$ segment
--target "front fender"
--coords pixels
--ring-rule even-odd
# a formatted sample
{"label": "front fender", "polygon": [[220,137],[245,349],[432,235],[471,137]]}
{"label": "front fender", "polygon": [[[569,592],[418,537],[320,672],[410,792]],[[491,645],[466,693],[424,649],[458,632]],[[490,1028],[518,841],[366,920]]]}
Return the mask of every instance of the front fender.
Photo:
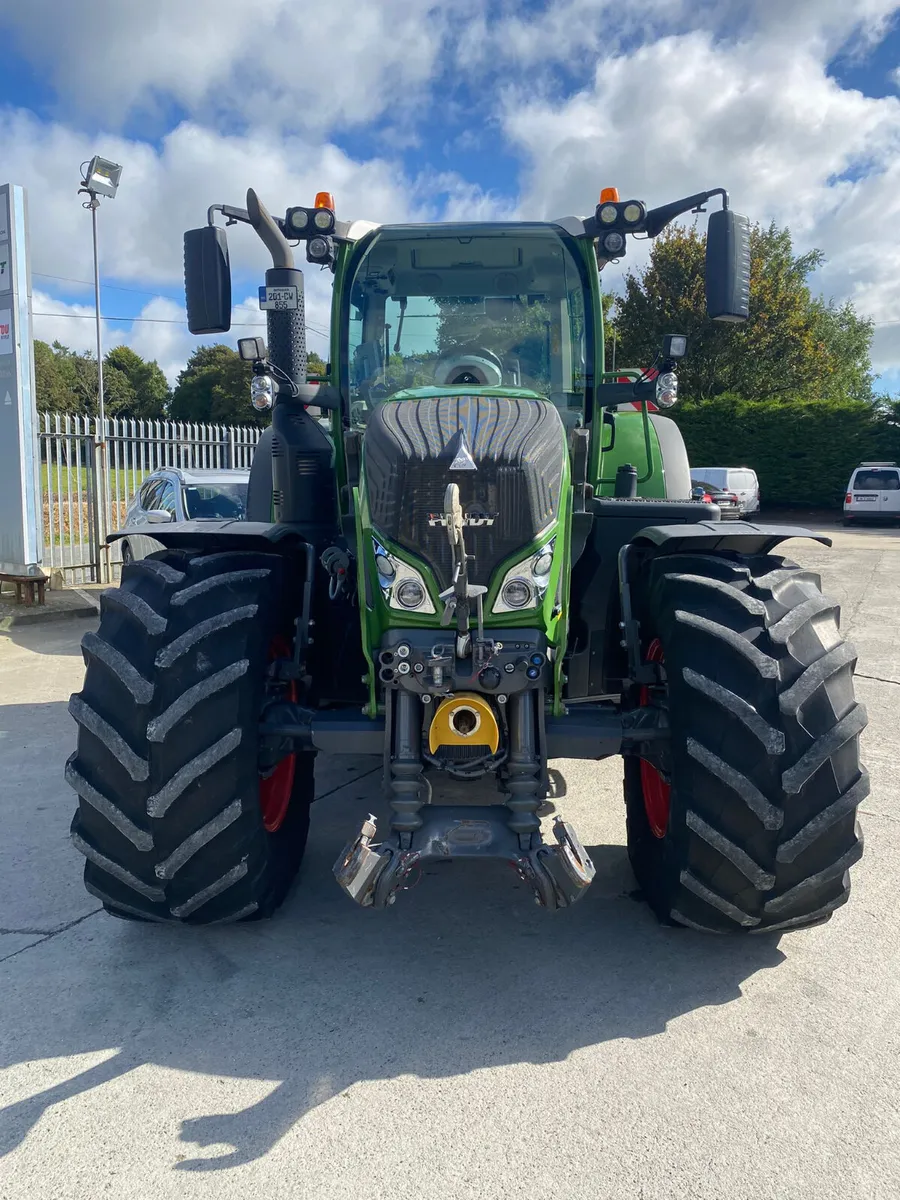
{"label": "front fender", "polygon": [[721,551],[734,550],[749,554],[766,554],[781,542],[794,538],[804,538],[816,541],[827,547],[832,547],[832,539],[802,527],[766,525],[743,521],[731,522],[709,521],[699,523],[650,526],[641,529],[632,537],[631,544],[647,548],[656,547],[667,553],[691,549],[716,550]]}
{"label": "front fender", "polygon": [[306,541],[293,526],[274,523],[233,520],[205,520],[122,528],[108,535],[108,543],[132,536],[150,536],[168,549],[228,550],[233,549],[264,549],[270,552],[290,552]]}

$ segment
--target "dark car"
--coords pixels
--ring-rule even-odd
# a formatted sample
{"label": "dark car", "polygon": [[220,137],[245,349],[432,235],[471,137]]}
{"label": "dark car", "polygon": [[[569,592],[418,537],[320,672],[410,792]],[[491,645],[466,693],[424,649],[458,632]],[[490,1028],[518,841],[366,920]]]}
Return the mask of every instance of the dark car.
{"label": "dark car", "polygon": [[695,485],[691,491],[691,497],[696,500],[715,503],[720,509],[722,520],[740,520],[743,515],[743,510],[740,500],[736,494],[703,481],[694,481]]}

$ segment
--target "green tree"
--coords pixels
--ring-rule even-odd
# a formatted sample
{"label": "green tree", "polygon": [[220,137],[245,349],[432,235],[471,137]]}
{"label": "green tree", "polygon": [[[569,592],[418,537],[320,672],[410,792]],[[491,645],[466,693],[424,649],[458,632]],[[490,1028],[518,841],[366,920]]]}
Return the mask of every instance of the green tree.
{"label": "green tree", "polygon": [[119,346],[111,350],[106,356],[104,362],[104,373],[105,391],[107,391],[106,374],[111,368],[124,376],[133,394],[133,400],[128,411],[121,414],[132,418],[159,419],[165,417],[171,394],[166,378],[155,360],[147,362],[129,347]]}
{"label": "green tree", "polygon": [[[56,341],[52,348],[52,364],[46,354],[41,350],[41,375],[44,385],[49,388],[48,397],[65,404],[61,411],[96,416],[98,408],[98,375],[96,357],[89,352],[78,353]],[[135,404],[135,392],[128,377],[113,365],[107,366],[104,362],[104,406],[108,417],[130,417]],[[39,383],[38,392],[40,398],[42,389]]]}
{"label": "green tree", "polygon": [[315,351],[309,351],[307,357],[307,371],[309,375],[324,376],[325,374],[327,365]]}
{"label": "green tree", "polygon": [[253,409],[250,403],[251,364],[242,360],[235,350],[223,343],[199,346],[192,354],[177,380],[171,403],[171,415],[174,420],[200,421],[233,424],[268,424],[269,416]]}
{"label": "green tree", "polygon": [[738,326],[714,322],[706,317],[704,280],[705,236],[695,227],[672,227],[654,241],[648,265],[640,273],[628,273],[615,317],[619,365],[649,366],[665,332],[686,333],[690,339],[688,355],[679,369],[685,402],[699,403],[728,391],[752,400],[872,399],[872,376],[869,355],[873,326],[858,316],[849,301],[840,307],[813,297],[807,280],[824,260],[820,250],[795,255],[790,232],[771,225],[767,228],[756,225],[751,230],[750,320]]}
{"label": "green tree", "polygon": [[848,399],[837,401],[791,397],[790,402],[748,401],[728,393],[699,404],[671,410],[682,432],[691,463],[747,464],[757,472],[764,503],[789,506],[820,505],[839,507],[852,471],[863,460],[900,461],[900,425],[869,403]]}
{"label": "green tree", "polygon": [[41,411],[72,413],[76,412],[76,397],[73,388],[74,382],[71,371],[67,371],[61,359],[50,345],[43,341],[36,339],[33,345],[37,407]]}

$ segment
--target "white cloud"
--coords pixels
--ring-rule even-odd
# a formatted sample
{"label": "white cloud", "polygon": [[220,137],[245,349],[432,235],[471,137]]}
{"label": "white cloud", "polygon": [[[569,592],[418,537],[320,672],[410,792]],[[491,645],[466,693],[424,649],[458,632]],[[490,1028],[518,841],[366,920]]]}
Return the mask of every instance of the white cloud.
{"label": "white cloud", "polygon": [[[477,186],[450,172],[437,177],[430,170],[410,181],[398,164],[379,158],[358,162],[330,143],[316,143],[263,130],[244,136],[227,136],[193,123],[183,122],[162,140],[159,150],[145,142],[104,134],[89,141],[80,132],[60,124],[44,124],[25,110],[5,110],[0,128],[0,158],[8,178],[29,188],[33,270],[78,279],[92,278],[90,220],[77,201],[78,167],[96,145],[124,166],[117,198],[101,202],[99,218],[101,266],[105,277],[179,285],[182,276],[182,231],[205,223],[207,208],[214,202],[244,207],[248,187],[254,187],[272,213],[283,213],[287,205],[311,201],[319,189],[334,192],[340,216],[385,221],[442,219],[446,206],[433,200],[437,193],[447,193],[450,209],[461,198],[486,218],[497,211],[497,204]],[[235,268],[261,275],[268,258],[262,245],[246,225],[230,230],[230,246]]]}
{"label": "white cloud", "polygon": [[[32,297],[34,328],[36,338],[51,344],[56,341],[80,353],[86,351],[96,354],[96,334],[95,311],[93,304],[67,303],[56,299],[42,290],[33,290]],[[101,334],[104,351],[126,341],[126,332],[109,322],[101,322]]]}
{"label": "white cloud", "polygon": [[[34,271],[77,279],[91,278],[90,221],[76,201],[78,164],[97,150],[124,163],[121,191],[100,209],[101,259],[104,277],[180,293],[183,230],[203,223],[210,202],[242,204],[251,185],[275,213],[324,189],[335,192],[340,215],[392,221],[553,216],[592,210],[600,186],[612,183],[655,204],[719,183],[729,188],[734,206],[756,219],[790,225],[799,247],[821,246],[829,260],[816,281],[827,294],[852,300],[880,321],[900,318],[900,99],[875,100],[842,88],[825,71],[836,53],[851,56],[882,38],[898,0],[634,0],[552,0],[525,13],[509,0],[375,0],[364,6],[341,0],[318,6],[314,23],[306,6],[272,0],[260,9],[239,0],[158,0],[150,7],[111,0],[34,0],[13,7],[0,2],[0,26],[13,30],[19,48],[57,91],[64,117],[49,123],[26,111],[0,110],[0,160],[5,177],[29,187]],[[521,194],[513,201],[500,201],[462,173],[424,168],[409,178],[398,159],[401,150],[427,143],[431,99],[464,119],[453,152],[465,172],[466,148],[497,127],[523,163]],[[148,322],[110,332],[159,360],[171,376],[197,342],[184,329],[179,303],[154,299],[141,310]],[[228,231],[237,279],[262,278],[268,256],[249,228]],[[309,322],[327,327],[330,277],[306,270]],[[369,127],[372,156],[355,158],[329,141],[335,128]],[[900,324],[877,331],[873,357],[880,367],[900,362]],[[117,134],[135,114],[149,115],[163,134],[156,144]],[[90,345],[91,322],[59,319],[73,338]],[[639,266],[648,249],[635,243],[625,263]],[[239,310],[254,321],[261,319],[252,296]],[[172,130],[166,116],[174,110],[185,116]],[[622,269],[610,268],[604,282],[614,285]],[[310,345],[325,353],[322,337],[311,333]]]}
{"label": "white cloud", "polygon": [[393,137],[414,127],[421,103],[436,79],[448,80],[461,68],[493,83],[498,62],[531,70],[533,85],[540,91],[543,68],[552,62],[578,68],[590,56],[613,53],[629,44],[702,26],[721,39],[759,34],[790,47],[814,42],[832,54],[848,42],[865,45],[881,35],[896,6],[894,0],[684,0],[556,0],[523,14],[519,5],[481,0],[393,0],[334,0],[311,7],[292,0],[268,0],[263,7],[236,0],[156,0],[152,5],[123,3],[119,0],[32,0],[7,7],[0,20],[14,36],[14,44],[52,83],[67,111],[122,124],[137,112],[163,121],[172,106],[203,123],[241,122],[286,132],[327,130],[385,119]]}
{"label": "white cloud", "polygon": [[9,26],[22,53],[45,72],[67,109],[109,122],[111,112],[122,124],[134,112],[164,113],[172,101],[184,111],[210,121],[223,116],[290,130],[325,130],[339,124],[362,124],[389,110],[396,119],[406,107],[414,111],[417,93],[431,77],[451,15],[449,7],[412,0],[387,0],[361,5],[354,0],[332,0],[312,6],[291,0],[268,0],[263,6],[238,0],[158,0],[151,4],[123,3],[119,0],[95,0],[74,4],[69,0],[33,0],[11,6],[0,20]]}
{"label": "white cloud", "polygon": [[[703,29],[724,46],[754,37],[803,50],[815,46],[825,59],[840,51],[860,50],[881,39],[897,7],[896,0],[800,0],[636,0],[626,5],[619,0],[556,0],[542,8],[523,13],[520,6],[509,5],[492,15],[485,10],[455,26],[456,65],[474,72],[495,70],[498,60],[530,71],[527,88],[540,94],[554,89],[548,66],[562,65],[569,71],[591,61],[622,53],[628,46],[652,44],[665,36]],[[634,91],[646,85],[646,79],[636,75],[631,80]]]}
{"label": "white cloud", "polygon": [[[668,38],[599,63],[590,86],[560,102],[507,92],[504,130],[530,163],[519,211],[529,216],[545,218],[593,209],[600,186],[613,185],[654,205],[716,185],[729,189],[733,207],[761,221],[790,226],[798,248],[821,247],[829,261],[817,280],[827,295],[853,299],[861,312],[881,320],[900,316],[900,162],[900,102],[896,98],[872,99],[842,88],[825,74],[823,57],[786,39],[783,44],[759,37],[732,44],[717,42],[708,32]],[[638,266],[648,251],[632,242],[627,263]],[[894,337],[879,333],[875,354],[881,363],[882,347],[895,347]],[[634,87],[640,79],[656,81],[656,86]]]}

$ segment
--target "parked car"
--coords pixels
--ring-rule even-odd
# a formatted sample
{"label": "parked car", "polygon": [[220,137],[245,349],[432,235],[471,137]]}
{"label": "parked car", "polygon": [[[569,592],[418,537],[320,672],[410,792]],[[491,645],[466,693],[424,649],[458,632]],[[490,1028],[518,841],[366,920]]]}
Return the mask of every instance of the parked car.
{"label": "parked car", "polygon": [[704,481],[694,481],[696,486],[691,491],[692,498],[701,501],[714,503],[720,507],[721,520],[740,520],[743,515],[742,505],[736,493],[731,492]]}
{"label": "parked car", "polygon": [[845,525],[858,520],[900,520],[900,468],[895,462],[864,462],[854,470],[847,487],[843,508]]}
{"label": "parked car", "polygon": [[[127,508],[125,520],[125,527],[148,526],[186,520],[200,520],[245,519],[249,473],[249,469],[218,470],[210,469],[184,470],[176,468],[164,468],[155,471],[145,479]],[[144,557],[165,548],[148,534],[131,534],[121,541],[122,560],[126,562]]]}
{"label": "parked car", "polygon": [[758,480],[754,470],[747,467],[691,467],[691,480],[699,485],[708,484],[726,491],[735,493],[740,501],[743,514],[748,515],[758,512],[760,507],[760,493]]}

